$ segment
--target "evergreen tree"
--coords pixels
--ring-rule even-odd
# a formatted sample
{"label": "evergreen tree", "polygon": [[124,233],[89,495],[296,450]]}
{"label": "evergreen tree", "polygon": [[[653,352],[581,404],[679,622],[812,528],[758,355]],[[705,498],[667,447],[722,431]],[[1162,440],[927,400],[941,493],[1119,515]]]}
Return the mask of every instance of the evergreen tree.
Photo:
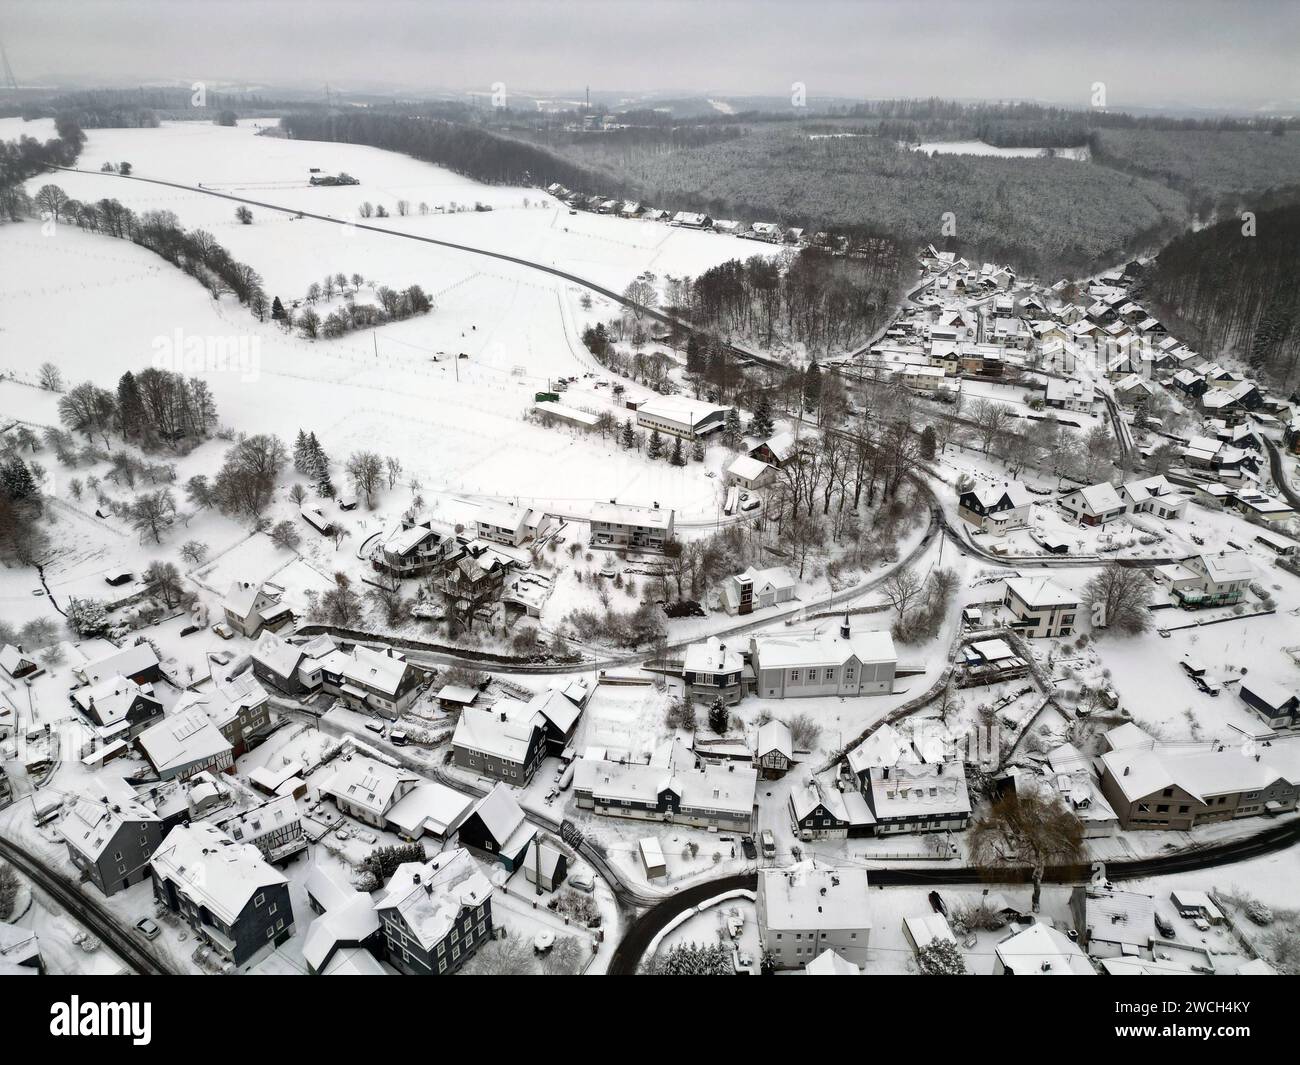
{"label": "evergreen tree", "polygon": [[725,734],[729,726],[730,714],[721,696],[714,700],[708,712],[708,720],[709,728],[715,733],[719,735]]}
{"label": "evergreen tree", "polygon": [[622,431],[622,446],[626,449],[630,449],[634,446],[635,438],[633,426],[630,416],[625,421]]}
{"label": "evergreen tree", "polygon": [[750,424],[750,434],[764,440],[773,435],[774,427],[772,416],[770,398],[764,393],[760,397]]}
{"label": "evergreen tree", "polygon": [[725,418],[723,430],[723,440],[727,447],[738,450],[743,444],[743,433],[739,412],[734,407],[728,409]]}
{"label": "evergreen tree", "polygon": [[814,360],[809,365],[804,374],[803,385],[803,400],[805,408],[812,410],[817,408],[820,400],[822,385],[821,372],[817,364]]}
{"label": "evergreen tree", "polygon": [[657,429],[653,429],[649,438],[647,453],[650,459],[656,459],[660,458],[663,452],[663,445],[661,435]]}
{"label": "evergreen tree", "polygon": [[692,451],[692,459],[697,462],[702,462],[705,457],[705,450],[702,438],[697,438],[694,443]]}
{"label": "evergreen tree", "polygon": [[704,360],[701,356],[701,348],[699,340],[695,334],[691,334],[686,345],[686,373],[699,376],[706,368]]}
{"label": "evergreen tree", "polygon": [[926,425],[921,433],[920,442],[920,454],[922,459],[928,461],[934,459],[936,454],[936,436],[934,428],[930,425]]}
{"label": "evergreen tree", "polygon": [[38,487],[27,465],[21,458],[14,456],[0,468],[0,492],[11,501],[18,502],[38,496]]}
{"label": "evergreen tree", "polygon": [[148,419],[136,377],[132,372],[126,371],[119,380],[117,388],[117,413],[120,430],[124,441],[141,434],[145,431]]}
{"label": "evergreen tree", "polygon": [[276,321],[285,321],[286,313],[280,298],[277,296],[273,298],[271,314],[272,319]]}
{"label": "evergreen tree", "polygon": [[686,459],[683,451],[682,438],[679,436],[674,436],[674,441],[670,459],[672,465],[680,467],[686,465]]}
{"label": "evergreen tree", "polygon": [[294,445],[293,458],[295,471],[304,476],[311,475],[313,471],[312,466],[314,456],[311,450],[309,438],[303,430],[299,429]]}

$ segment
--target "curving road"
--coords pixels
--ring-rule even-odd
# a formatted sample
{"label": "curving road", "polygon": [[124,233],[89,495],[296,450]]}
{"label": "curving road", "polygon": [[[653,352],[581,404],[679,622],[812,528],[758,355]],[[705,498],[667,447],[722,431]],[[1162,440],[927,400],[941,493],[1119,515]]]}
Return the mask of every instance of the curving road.
{"label": "curving road", "polygon": [[1291,486],[1285,468],[1283,455],[1275,443],[1267,437],[1261,434],[1260,438],[1267,449],[1270,469],[1273,481],[1279,491],[1292,507],[1300,511],[1300,495]]}
{"label": "curving road", "polygon": [[174,970],[158,958],[144,943],[137,940],[132,931],[122,926],[121,919],[44,862],[8,840],[0,838],[0,855],[70,913],[122,959],[136,973],[142,975],[175,975]]}
{"label": "curving road", "polygon": [[[1106,877],[1112,881],[1143,879],[1154,876],[1211,868],[1262,856],[1300,843],[1300,818],[1244,838],[1148,858],[1105,862]],[[689,887],[641,914],[628,928],[610,960],[608,975],[634,975],[651,941],[677,916],[718,895],[735,889],[757,890],[757,871],[725,876]],[[872,868],[867,875],[872,886],[941,886],[987,885],[991,878],[979,869],[970,867]],[[1091,874],[1091,866],[1050,868],[1044,882],[1063,884],[1084,882]],[[1031,879],[1027,868],[998,873],[997,882],[1026,883]]]}

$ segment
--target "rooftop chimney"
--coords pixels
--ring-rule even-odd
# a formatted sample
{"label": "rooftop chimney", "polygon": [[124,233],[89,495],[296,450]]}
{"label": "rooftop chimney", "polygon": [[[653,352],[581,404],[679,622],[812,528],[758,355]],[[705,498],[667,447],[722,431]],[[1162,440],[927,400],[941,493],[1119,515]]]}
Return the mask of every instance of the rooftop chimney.
{"label": "rooftop chimney", "polygon": [[846,611],[843,622],[840,628],[840,637],[846,640],[850,638],[850,632],[849,617]]}

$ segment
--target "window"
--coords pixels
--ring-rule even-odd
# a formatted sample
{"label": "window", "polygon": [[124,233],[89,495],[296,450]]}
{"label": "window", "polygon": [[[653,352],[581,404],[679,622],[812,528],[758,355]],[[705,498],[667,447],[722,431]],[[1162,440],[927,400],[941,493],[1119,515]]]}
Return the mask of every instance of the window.
{"label": "window", "polygon": [[855,680],[856,671],[855,667],[851,666],[847,666],[845,669],[845,681],[851,683]]}
{"label": "window", "polygon": [[826,669],[824,672],[824,680],[827,682],[833,682],[835,679],[835,669]]}
{"label": "window", "polygon": [[265,897],[264,893],[259,893],[254,900],[255,906],[259,908],[264,905],[265,901]]}
{"label": "window", "polygon": [[790,681],[793,683],[798,683],[800,680],[800,670],[796,669],[791,670],[790,677]]}
{"label": "window", "polygon": [[1172,787],[1164,789],[1162,793],[1163,797],[1170,797],[1173,795],[1173,791]]}

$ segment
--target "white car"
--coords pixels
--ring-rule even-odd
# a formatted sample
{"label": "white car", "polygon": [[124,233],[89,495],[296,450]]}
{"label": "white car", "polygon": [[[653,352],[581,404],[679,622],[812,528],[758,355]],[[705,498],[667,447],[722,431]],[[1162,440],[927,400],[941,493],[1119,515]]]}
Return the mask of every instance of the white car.
{"label": "white car", "polygon": [[569,883],[573,888],[586,893],[593,893],[596,885],[594,879],[590,874],[582,873],[573,873],[568,878]]}

